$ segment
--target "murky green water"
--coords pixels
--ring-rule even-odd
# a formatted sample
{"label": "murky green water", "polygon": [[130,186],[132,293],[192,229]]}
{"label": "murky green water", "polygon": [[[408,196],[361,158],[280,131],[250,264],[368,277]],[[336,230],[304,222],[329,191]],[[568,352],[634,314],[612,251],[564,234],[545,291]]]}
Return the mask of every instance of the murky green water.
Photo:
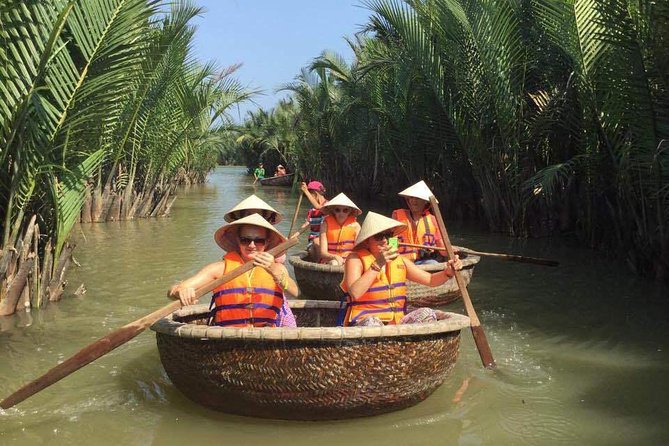
{"label": "murky green water", "polygon": [[[232,416],[207,410],[191,402],[172,386],[161,365],[152,332],[148,332],[10,410],[0,413],[0,445],[85,445],[257,444],[290,445],[314,444],[429,445],[648,445],[669,444],[669,335],[669,290],[629,275],[624,265],[602,259],[588,250],[580,250],[545,241],[516,241],[452,226],[450,230],[454,243],[482,251],[505,252],[560,259],[563,266],[552,268],[485,259],[478,265],[469,289],[499,366],[496,372],[483,371],[470,332],[463,332],[461,354],[452,378],[425,401],[409,409],[377,417],[333,422],[286,422]],[[168,303],[164,291],[172,284],[222,255],[212,238],[226,210],[255,190],[240,168],[219,168],[206,185],[183,192],[175,204],[172,218],[89,225],[76,230],[76,258],[82,265],[69,273],[69,294],[83,281],[89,291],[82,298],[69,298],[44,310],[0,319],[0,394],[2,398],[99,337]],[[257,188],[254,192],[287,215],[279,229],[287,233],[296,200],[285,190]],[[458,403],[453,401],[459,389],[466,387]],[[464,311],[457,304],[450,309]]]}

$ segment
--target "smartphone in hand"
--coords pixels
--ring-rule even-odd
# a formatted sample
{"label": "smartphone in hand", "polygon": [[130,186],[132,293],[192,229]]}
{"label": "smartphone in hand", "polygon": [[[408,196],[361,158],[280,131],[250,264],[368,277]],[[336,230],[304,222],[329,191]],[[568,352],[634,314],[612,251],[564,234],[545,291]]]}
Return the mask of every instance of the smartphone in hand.
{"label": "smartphone in hand", "polygon": [[392,247],[397,250],[399,247],[399,241],[397,237],[392,237],[388,239],[388,244],[391,248]]}

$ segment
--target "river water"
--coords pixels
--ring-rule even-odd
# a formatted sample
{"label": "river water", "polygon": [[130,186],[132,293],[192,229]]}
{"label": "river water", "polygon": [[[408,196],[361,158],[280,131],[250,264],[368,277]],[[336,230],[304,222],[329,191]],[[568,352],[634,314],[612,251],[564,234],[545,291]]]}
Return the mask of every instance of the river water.
{"label": "river water", "polygon": [[[551,268],[484,258],[477,267],[469,290],[499,367],[496,371],[483,371],[470,331],[463,331],[460,357],[452,377],[425,401],[409,409],[375,417],[331,422],[288,422],[233,416],[208,410],[190,401],[172,386],[161,365],[151,330],[8,411],[0,411],[0,445],[71,444],[121,445],[221,444],[328,445],[362,443],[369,445],[650,445],[669,444],[669,290],[630,274],[623,263],[601,258],[597,253],[548,240],[514,240],[448,224],[453,243],[481,251],[502,252],[561,260],[561,267]],[[105,334],[168,303],[165,293],[169,286],[223,255],[211,236],[221,224],[224,212],[254,191],[287,217],[278,227],[286,234],[296,201],[287,189],[254,187],[242,168],[218,167],[207,184],[181,191],[170,218],[87,225],[75,228],[75,256],[81,266],[70,271],[67,295],[84,283],[88,291],[81,297],[68,298],[46,309],[0,319],[0,394],[2,398]],[[454,304],[448,310],[463,312],[462,304]]]}

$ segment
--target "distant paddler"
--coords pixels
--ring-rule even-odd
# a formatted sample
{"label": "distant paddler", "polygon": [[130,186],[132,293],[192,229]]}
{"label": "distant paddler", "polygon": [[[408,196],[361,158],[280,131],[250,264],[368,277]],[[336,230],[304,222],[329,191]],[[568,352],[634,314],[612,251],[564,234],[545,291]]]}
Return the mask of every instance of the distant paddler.
{"label": "distant paddler", "polygon": [[399,255],[396,249],[388,244],[388,240],[405,230],[405,224],[373,212],[368,212],[356,241],[353,253],[346,258],[344,278],[341,286],[347,299],[346,312],[343,318],[344,325],[375,326],[434,321],[446,317],[446,313],[425,307],[412,310],[407,307],[407,281],[411,281],[432,287],[441,285],[455,275],[455,271],[462,269],[462,264],[457,255],[446,263],[444,270],[432,274],[417,267],[409,260]]}
{"label": "distant paddler", "polygon": [[254,178],[254,184],[259,180],[264,179],[265,177],[265,170],[262,162],[260,162],[257,168],[253,170],[255,171],[253,172]]}
{"label": "distant paddler", "polygon": [[[408,244],[444,247],[439,231],[436,219],[432,214],[429,199],[433,194],[425,182],[421,180],[417,183],[400,192],[397,194],[405,199],[408,209],[397,209],[393,211],[392,218],[405,224],[407,229],[398,234],[399,242]],[[400,246],[399,254],[417,264],[435,264],[440,262],[434,257],[436,251],[418,249],[414,247]],[[446,256],[446,250],[438,252],[441,256]]]}
{"label": "distant paddler", "polygon": [[183,306],[196,303],[196,289],[214,281],[248,261],[253,260],[254,268],[247,272],[213,290],[212,301],[212,325],[228,327],[277,327],[280,312],[284,302],[284,293],[296,297],[300,294],[297,285],[290,277],[284,265],[277,263],[273,255],[266,251],[287,240],[282,234],[260,215],[256,213],[242,218],[219,228],[214,235],[215,242],[227,252],[223,260],[209,264],[193,276],[172,287],[168,293],[171,298],[180,300]]}
{"label": "distant paddler", "polygon": [[347,256],[351,253],[361,227],[356,218],[363,212],[344,193],[340,193],[320,209],[325,216],[320,229],[320,263],[335,265],[343,265]]}

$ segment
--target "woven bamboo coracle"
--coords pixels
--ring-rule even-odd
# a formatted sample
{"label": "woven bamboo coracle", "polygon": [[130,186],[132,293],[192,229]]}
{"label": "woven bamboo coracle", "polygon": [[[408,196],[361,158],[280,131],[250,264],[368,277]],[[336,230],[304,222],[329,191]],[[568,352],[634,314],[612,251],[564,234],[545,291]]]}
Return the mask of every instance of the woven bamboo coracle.
{"label": "woven bamboo coracle", "polygon": [[[318,300],[339,300],[343,293],[339,286],[343,278],[344,266],[340,266],[318,264],[307,260],[308,253],[303,251],[288,258],[293,266],[296,280],[302,293],[310,298]],[[407,297],[409,304],[413,306],[424,306],[435,307],[447,305],[460,298],[461,294],[456,281],[452,279],[439,286],[433,288],[408,281]],[[471,280],[475,266],[480,260],[479,256],[462,254],[460,257],[463,263],[462,276],[467,286]],[[444,263],[429,265],[417,265],[421,269],[431,272],[441,271],[444,267]]]}
{"label": "woven bamboo coracle", "polygon": [[447,319],[430,323],[376,327],[333,327],[334,323],[339,307],[339,302],[295,300],[290,302],[300,328],[229,328],[207,326],[208,306],[200,305],[183,308],[153,325],[162,363],[173,384],[185,395],[199,404],[228,413],[265,418],[307,420],[339,419],[374,415],[409,407],[424,399],[446,380],[456,361],[461,329],[469,326],[469,318],[452,312]]}

